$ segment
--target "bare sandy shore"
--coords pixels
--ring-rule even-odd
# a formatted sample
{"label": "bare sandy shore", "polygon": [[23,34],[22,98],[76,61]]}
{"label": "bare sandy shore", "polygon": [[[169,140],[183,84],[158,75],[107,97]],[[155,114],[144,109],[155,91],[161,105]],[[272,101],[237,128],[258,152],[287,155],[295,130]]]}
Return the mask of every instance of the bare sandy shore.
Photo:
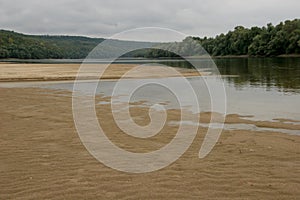
{"label": "bare sandy shore", "polygon": [[[0,88],[0,199],[164,199],[299,199],[300,193],[300,137],[276,132],[254,132],[242,130],[228,131],[223,131],[219,141],[211,153],[204,159],[199,159],[198,154],[206,128],[200,127],[195,140],[186,153],[178,160],[166,168],[154,172],[142,174],[132,174],[120,172],[107,167],[95,160],[87,151],[82,144],[76,132],[72,116],[71,93],[67,92],[27,88]],[[109,133],[108,137],[115,143],[123,148],[138,152],[150,151],[159,148],[170,141],[177,126],[166,126],[160,134],[147,140],[132,137],[122,133],[114,123],[109,105],[97,105],[97,113],[101,124]],[[298,130],[300,126],[289,124],[287,128],[283,118],[277,122],[256,122],[243,119],[236,115],[231,115],[226,118],[227,123],[251,123],[266,127],[281,127]],[[144,124],[149,120],[146,108],[137,108],[132,109],[132,116],[137,118],[137,123]],[[179,120],[179,110],[169,110],[168,115],[168,120]],[[201,113],[202,122],[208,121],[211,113]]]}
{"label": "bare sandy shore", "polygon": [[108,68],[106,64],[84,64],[86,71],[78,75],[78,71],[81,65],[79,64],[34,64],[12,63],[0,63],[0,82],[23,81],[50,81],[73,80],[78,79],[83,80],[100,79],[96,72],[106,69],[106,70],[101,77],[101,79],[118,79],[124,76],[125,73],[135,68],[135,72],[128,75],[124,78],[155,78],[172,76],[173,77],[178,75],[175,71],[171,71],[175,69],[183,76],[199,76],[200,74],[195,70],[180,68],[176,68],[159,66],[140,66],[137,64],[112,64],[108,66]]}

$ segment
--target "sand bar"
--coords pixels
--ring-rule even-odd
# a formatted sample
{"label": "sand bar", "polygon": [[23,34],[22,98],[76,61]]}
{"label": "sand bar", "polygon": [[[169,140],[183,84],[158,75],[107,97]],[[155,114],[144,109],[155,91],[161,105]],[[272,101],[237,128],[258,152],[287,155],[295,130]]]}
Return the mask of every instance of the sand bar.
{"label": "sand bar", "polygon": [[81,73],[78,76],[78,71],[81,65],[79,64],[31,64],[9,63],[0,63],[0,82],[9,82],[32,81],[52,81],[73,80],[77,79],[84,80],[88,80],[99,79],[99,76],[97,72],[103,70],[107,67],[107,68],[101,77],[101,79],[120,79],[126,73],[133,69],[135,69],[134,73],[129,74],[124,78],[150,78],[171,77],[175,77],[179,75],[173,71],[174,69],[182,75],[186,77],[191,76],[199,76],[200,74],[198,71],[190,69],[167,67],[159,66],[141,66],[137,64],[110,64],[108,68],[106,64],[84,64],[86,71]]}

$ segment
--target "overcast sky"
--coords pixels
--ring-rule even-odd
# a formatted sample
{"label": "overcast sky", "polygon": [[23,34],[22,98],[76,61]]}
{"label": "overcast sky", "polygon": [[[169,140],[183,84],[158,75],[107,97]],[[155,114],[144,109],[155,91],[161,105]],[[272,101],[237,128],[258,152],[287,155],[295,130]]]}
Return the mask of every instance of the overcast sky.
{"label": "overcast sky", "polygon": [[50,0],[0,0],[0,29],[7,29],[25,33],[36,34],[56,34],[83,35],[97,37],[108,37],[121,31],[141,27],[160,27],[174,29],[189,35],[206,36],[214,36],[223,32],[227,32],[239,24],[248,27],[265,25],[269,22],[276,24],[281,21],[288,19],[300,18],[300,0],[184,0]]}

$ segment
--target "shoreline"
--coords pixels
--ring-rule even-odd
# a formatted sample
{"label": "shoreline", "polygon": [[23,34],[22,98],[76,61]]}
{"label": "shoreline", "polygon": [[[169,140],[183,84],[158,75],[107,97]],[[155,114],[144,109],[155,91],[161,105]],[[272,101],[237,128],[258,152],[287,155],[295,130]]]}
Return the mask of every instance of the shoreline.
{"label": "shoreline", "polygon": [[259,58],[263,59],[274,58],[300,58],[300,54],[281,54],[283,55],[271,56],[259,56],[243,55],[234,55],[218,56],[212,56],[212,58],[218,58],[216,59],[221,58]]}
{"label": "shoreline", "polygon": [[[80,59],[50,59],[52,58],[46,59],[26,59],[6,58],[1,58],[0,60],[0,64],[12,64],[16,63],[23,64],[80,64],[85,60],[84,58]],[[258,58],[262,59],[273,58],[300,58],[300,54],[280,54],[282,55],[270,56],[262,56],[256,55],[258,56],[246,55],[235,55],[213,56],[210,55],[206,56],[188,56],[184,58],[193,59],[208,59],[206,58],[218,59],[225,58],[223,59],[230,58]],[[158,60],[165,61],[163,60],[181,59],[183,58],[178,57],[165,57],[153,58],[135,57],[132,57],[128,58],[122,58],[115,64],[130,64],[132,63],[121,62],[124,61],[137,60],[142,62],[144,60]],[[91,61],[91,64],[97,64],[110,63],[104,59],[103,60],[99,59],[102,60],[99,62],[95,61]]]}

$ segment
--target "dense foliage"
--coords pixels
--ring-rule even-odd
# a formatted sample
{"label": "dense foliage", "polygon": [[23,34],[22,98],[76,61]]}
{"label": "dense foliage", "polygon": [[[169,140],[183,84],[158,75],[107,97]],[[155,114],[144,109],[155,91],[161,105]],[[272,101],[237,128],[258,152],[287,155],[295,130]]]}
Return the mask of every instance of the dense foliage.
{"label": "dense foliage", "polygon": [[213,56],[241,55],[258,56],[275,56],[283,54],[300,54],[300,19],[294,19],[296,20],[282,22],[276,26],[269,24],[265,27],[260,28],[258,27],[246,28],[242,26],[238,26],[232,31],[230,31],[226,34],[221,34],[213,38],[188,37],[181,42],[165,43],[157,45],[151,49],[140,51],[136,51],[133,56],[150,58],[169,57],[192,56],[200,56],[208,53]]}
{"label": "dense foliage", "polygon": [[8,58],[31,59],[44,59],[51,58],[55,59],[68,58],[82,58],[86,57],[91,50],[104,39],[97,39],[84,37],[70,36],[40,36],[26,35],[9,31],[0,30],[0,58]]}
{"label": "dense foliage", "polygon": [[270,22],[266,27],[258,28],[260,27],[245,28],[242,26],[237,26],[234,31],[230,31],[226,34],[221,34],[213,38],[209,38],[205,37],[203,38],[193,37],[200,42],[204,49],[206,49],[208,53],[215,56],[236,55],[243,55],[266,56],[275,56],[283,54],[300,54],[300,19],[296,19],[292,21],[288,20],[283,23],[283,22],[274,27]]}

